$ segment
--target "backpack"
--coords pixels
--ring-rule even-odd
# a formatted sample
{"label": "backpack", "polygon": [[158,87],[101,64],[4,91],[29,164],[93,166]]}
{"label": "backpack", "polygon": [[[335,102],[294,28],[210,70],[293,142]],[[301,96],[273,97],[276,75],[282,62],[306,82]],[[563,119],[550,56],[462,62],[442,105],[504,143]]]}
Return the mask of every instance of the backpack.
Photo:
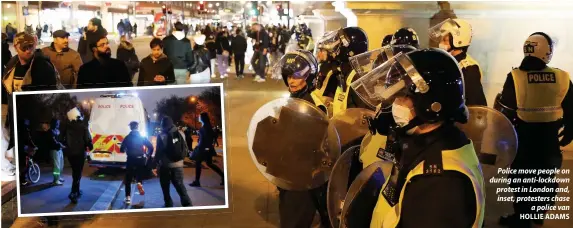
{"label": "backpack", "polygon": [[176,132],[169,133],[165,133],[163,137],[165,145],[166,145],[165,149],[165,153],[168,158],[173,162],[176,162],[184,159],[187,155],[188,151],[187,146],[185,140],[179,132],[180,131],[174,131]]}

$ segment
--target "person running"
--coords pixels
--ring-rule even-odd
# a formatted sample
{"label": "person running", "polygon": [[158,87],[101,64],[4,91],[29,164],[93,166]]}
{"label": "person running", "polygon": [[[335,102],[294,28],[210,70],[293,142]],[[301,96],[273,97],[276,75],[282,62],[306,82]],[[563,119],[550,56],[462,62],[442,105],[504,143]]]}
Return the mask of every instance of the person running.
{"label": "person running", "polygon": [[216,138],[216,133],[214,132],[210,122],[210,119],[207,113],[204,112],[200,114],[199,120],[202,125],[199,131],[199,137],[198,144],[193,151],[194,151],[191,157],[191,159],[196,161],[196,172],[195,181],[190,184],[190,186],[195,187],[201,187],[200,180],[202,167],[201,164],[203,161],[207,163],[205,164],[212,169],[220,176],[222,180],[220,185],[224,185],[224,174],[220,168],[213,164],[212,157],[216,155],[215,149],[212,143],[215,136]]}
{"label": "person running", "polygon": [[[126,152],[127,158],[126,170],[127,170],[124,183],[125,185],[125,196],[126,194],[125,202],[127,205],[131,204],[131,184],[134,177],[137,183],[137,187],[140,195],[146,194],[143,188],[142,177],[147,159],[153,152],[153,146],[148,139],[140,134],[139,129],[139,122],[133,121],[128,124],[131,131],[122,142],[120,149],[121,152]],[[148,148],[146,152],[144,148]]]}

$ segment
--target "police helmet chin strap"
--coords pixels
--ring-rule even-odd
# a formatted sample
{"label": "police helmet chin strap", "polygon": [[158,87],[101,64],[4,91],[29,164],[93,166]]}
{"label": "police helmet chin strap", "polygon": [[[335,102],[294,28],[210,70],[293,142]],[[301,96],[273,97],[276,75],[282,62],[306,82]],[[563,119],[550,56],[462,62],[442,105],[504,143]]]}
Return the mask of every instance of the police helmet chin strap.
{"label": "police helmet chin strap", "polygon": [[397,126],[395,129],[396,133],[400,134],[401,135],[407,135],[407,131],[408,131],[423,124],[424,122],[417,116],[415,116],[407,125],[400,127],[401,126]]}

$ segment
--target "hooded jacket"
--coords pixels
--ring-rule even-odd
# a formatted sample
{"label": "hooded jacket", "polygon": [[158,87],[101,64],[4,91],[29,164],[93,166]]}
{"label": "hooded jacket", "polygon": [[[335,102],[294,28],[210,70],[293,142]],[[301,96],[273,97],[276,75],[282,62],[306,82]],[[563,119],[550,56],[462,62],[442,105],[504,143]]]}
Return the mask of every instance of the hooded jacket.
{"label": "hooded jacket", "polygon": [[117,55],[117,59],[122,61],[125,63],[131,77],[132,76],[138,71],[138,70],[140,63],[135,51],[134,46],[129,42],[125,42],[125,41],[120,43],[118,47],[116,57]]}
{"label": "hooded jacket", "polygon": [[190,40],[185,37],[183,31],[174,31],[173,34],[168,36],[163,39],[164,47],[164,52],[165,54],[173,64],[174,69],[187,69],[191,64],[191,55],[192,49]]}
{"label": "hooded jacket", "polygon": [[61,52],[57,52],[54,46],[53,42],[49,47],[45,47],[42,49],[42,53],[49,58],[51,62],[56,68],[60,76],[61,83],[63,84],[66,89],[76,88],[77,80],[77,76],[80,68],[83,63],[81,57],[79,53],[69,48],[64,48]]}
{"label": "hooded jacket", "polygon": [[164,130],[164,133],[160,134],[160,135],[157,140],[156,152],[155,157],[155,164],[159,166],[164,166],[170,168],[182,168],[184,165],[184,160],[176,161],[172,161],[167,155],[166,146],[166,142],[163,141],[163,135],[166,134],[180,133],[177,128],[177,127],[172,124],[169,130]]}
{"label": "hooded jacket", "polygon": [[100,38],[108,35],[108,33],[106,29],[102,28],[98,28],[98,30],[94,31],[90,31],[84,30],[84,32],[78,43],[78,52],[81,56],[83,64],[84,63],[86,63],[90,61],[94,58],[93,53],[93,51],[89,48],[89,44],[93,42],[97,42]]}
{"label": "hooded jacket", "polygon": [[209,68],[210,61],[209,54],[210,56],[209,50],[202,45],[195,45],[195,46],[192,52],[191,66],[189,68],[189,72],[192,74],[200,73],[204,71],[208,68]]}
{"label": "hooded jacket", "polygon": [[64,130],[65,132],[61,133],[64,135],[64,143],[67,148],[67,156],[85,156],[86,149],[93,150],[92,138],[87,126],[81,121],[77,120],[69,121]]}
{"label": "hooded jacket", "polygon": [[[139,67],[139,73],[137,86],[165,85],[174,83],[175,80],[173,64],[171,62],[165,54],[163,54],[156,60],[152,60],[154,59],[150,55],[142,59],[141,63]],[[165,77],[165,82],[155,82],[154,79],[156,75],[161,75]]]}

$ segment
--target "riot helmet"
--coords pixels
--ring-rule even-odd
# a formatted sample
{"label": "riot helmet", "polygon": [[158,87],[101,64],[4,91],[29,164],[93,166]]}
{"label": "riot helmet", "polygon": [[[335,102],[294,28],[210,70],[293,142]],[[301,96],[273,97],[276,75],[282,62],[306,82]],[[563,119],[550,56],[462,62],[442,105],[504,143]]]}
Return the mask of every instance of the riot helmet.
{"label": "riot helmet", "polygon": [[389,45],[391,43],[393,35],[389,34],[390,35],[386,35],[383,39],[381,46],[383,47]]}
{"label": "riot helmet", "polygon": [[[351,84],[358,95],[367,103],[373,105],[382,104],[382,108],[392,107],[392,111],[396,123],[402,131],[407,131],[422,124],[429,124],[444,121],[466,123],[468,119],[468,112],[465,103],[463,77],[456,60],[449,54],[443,50],[434,48],[429,48],[406,53],[399,53],[375,69]],[[412,110],[400,105],[393,105],[395,101],[404,97],[410,98]],[[402,119],[394,113],[416,114]],[[385,77],[385,81],[380,79]]]}
{"label": "riot helmet", "polygon": [[286,86],[290,88],[288,81],[288,78],[291,77],[297,79],[304,79],[308,87],[312,89],[317,72],[318,64],[316,59],[310,51],[302,50],[297,50],[290,52],[286,53],[273,68],[274,73],[281,74],[284,82]]}
{"label": "riot helmet", "polygon": [[406,27],[400,29],[395,32],[392,38],[391,44],[394,45],[410,45],[416,47],[414,48],[419,48],[419,41],[418,36],[414,29]]}
{"label": "riot helmet", "polygon": [[[325,51],[329,54],[327,55],[340,62],[349,62],[348,58],[366,52],[368,49],[368,39],[366,34],[361,28],[357,27],[345,27],[347,28],[340,29],[326,33],[317,43],[315,50],[318,51]],[[323,58],[321,61],[325,61]]]}
{"label": "riot helmet", "polygon": [[543,61],[547,64],[551,61],[553,53],[554,47],[554,41],[550,36],[545,33],[541,32],[537,32],[530,35],[525,42],[523,46],[524,56],[531,56],[539,59]]}
{"label": "riot helmet", "polygon": [[429,35],[432,40],[436,42],[440,43],[440,48],[445,50],[449,52],[455,49],[466,49],[471,44],[472,38],[472,27],[467,21],[460,19],[446,19],[446,20],[436,25],[429,29]]}
{"label": "riot helmet", "polygon": [[[416,48],[412,46],[408,45],[387,45],[387,46],[357,55],[350,58],[350,63],[352,67],[356,73],[355,80],[357,80],[390,59],[399,53],[408,53],[412,51],[416,50]],[[385,83],[385,76],[377,80]],[[370,104],[371,107],[374,107],[378,104]]]}

